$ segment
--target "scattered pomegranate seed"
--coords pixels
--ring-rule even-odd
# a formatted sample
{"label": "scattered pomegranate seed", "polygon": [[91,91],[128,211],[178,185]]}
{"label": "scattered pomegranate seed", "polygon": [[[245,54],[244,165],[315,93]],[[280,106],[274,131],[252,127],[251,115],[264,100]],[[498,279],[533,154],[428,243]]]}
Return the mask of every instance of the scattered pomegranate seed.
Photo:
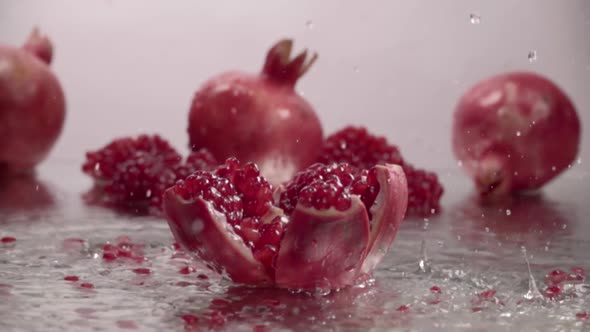
{"label": "scattered pomegranate seed", "polygon": [[138,327],[136,323],[132,320],[118,320],[116,323],[116,324],[119,328],[126,329],[138,329]]}
{"label": "scattered pomegranate seed", "polygon": [[86,283],[81,283],[79,286],[82,288],[90,289],[94,288],[94,285],[91,283],[84,282]]}
{"label": "scattered pomegranate seed", "polygon": [[117,256],[114,254],[109,252],[105,252],[104,254],[103,252],[103,259],[108,261],[112,261],[117,259]]}
{"label": "scattered pomegranate seed", "polygon": [[442,302],[442,300],[438,299],[434,299],[436,300],[432,300],[427,303],[431,305],[436,305]]}
{"label": "scattered pomegranate seed", "polygon": [[430,289],[430,290],[432,293],[441,294],[442,292],[441,288],[437,286],[432,286]]}
{"label": "scattered pomegranate seed", "polygon": [[75,276],[71,275],[73,276],[68,276],[64,277],[65,282],[66,281],[75,282],[79,281],[79,277],[77,276]]}
{"label": "scattered pomegranate seed", "polygon": [[583,320],[586,320],[590,319],[590,312],[580,312],[576,314],[576,318]]}
{"label": "scattered pomegranate seed", "polygon": [[210,326],[223,326],[225,323],[225,318],[223,315],[223,314],[218,311],[213,311],[212,313],[208,314],[208,322]]}
{"label": "scattered pomegranate seed", "polygon": [[397,311],[404,312],[408,312],[410,310],[410,306],[408,305],[403,305],[399,306],[396,310]]}
{"label": "scattered pomegranate seed", "polygon": [[0,242],[5,243],[12,243],[16,241],[16,238],[15,237],[7,236],[6,237],[2,237],[0,240]]}
{"label": "scattered pomegranate seed", "polygon": [[199,274],[197,277],[198,279],[207,280],[208,278],[208,276],[203,274]]}
{"label": "scattered pomegranate seed", "polygon": [[561,289],[558,285],[551,285],[546,288],[545,293],[546,297],[552,299],[556,297],[561,294],[562,290]]}
{"label": "scattered pomegranate seed", "polygon": [[559,284],[563,282],[568,278],[568,274],[564,271],[559,269],[556,269],[547,274],[545,278],[545,283],[549,285],[555,285]]}
{"label": "scattered pomegranate seed", "polygon": [[483,308],[481,307],[472,307],[472,312],[474,312],[474,313],[483,311]]}
{"label": "scattered pomegranate seed", "polygon": [[478,294],[478,297],[482,300],[488,300],[493,299],[496,295],[496,291],[492,289],[481,292],[481,293]]}
{"label": "scattered pomegranate seed", "polygon": [[185,287],[193,285],[194,284],[186,281],[180,281],[175,284],[175,285],[181,287]]}
{"label": "scattered pomegranate seed", "polygon": [[198,324],[199,320],[200,319],[196,316],[191,314],[184,314],[180,316],[183,321],[188,325],[194,325]]}
{"label": "scattered pomegranate seed", "polygon": [[146,274],[151,274],[151,270],[148,268],[136,268],[132,270],[132,271],[137,274],[148,275]]}
{"label": "scattered pomegranate seed", "polygon": [[173,244],[173,249],[178,250],[182,250],[182,248],[180,244],[176,242],[174,243]]}
{"label": "scattered pomegranate seed", "polygon": [[181,274],[186,274],[184,275],[192,273],[194,271],[193,268],[189,267],[190,266],[186,266],[182,268],[178,271]]}
{"label": "scattered pomegranate seed", "polygon": [[570,270],[573,273],[570,273],[567,277],[567,281],[581,282],[585,280],[585,270],[581,267],[571,267]]}

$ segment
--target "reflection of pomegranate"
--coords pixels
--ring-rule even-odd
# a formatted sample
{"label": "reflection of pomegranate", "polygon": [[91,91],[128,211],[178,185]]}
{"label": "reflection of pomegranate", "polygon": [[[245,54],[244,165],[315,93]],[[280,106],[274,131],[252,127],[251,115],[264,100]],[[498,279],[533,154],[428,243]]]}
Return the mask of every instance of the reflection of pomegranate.
{"label": "reflection of pomegranate", "polygon": [[307,50],[291,59],[292,40],[281,40],[270,49],[261,74],[249,74],[241,72],[226,72],[207,81],[194,96],[189,116],[188,130],[191,148],[195,150],[206,148],[219,160],[235,157],[243,161],[254,162],[259,166],[262,174],[271,184],[276,185],[289,180],[296,172],[312,164],[318,156],[322,141],[322,129],[318,118],[309,103],[295,92],[294,87],[299,78],[304,75],[318,56],[307,57]]}
{"label": "reflection of pomegranate", "polygon": [[235,159],[229,159],[226,164],[213,172],[198,171],[165,192],[164,199],[164,210],[175,239],[190,251],[194,252],[219,272],[224,271],[234,282],[258,285],[274,285],[287,288],[338,288],[352,284],[364,275],[371,272],[389,249],[407,207],[407,183],[401,167],[394,165],[379,165],[355,175],[347,164],[316,164],[296,175],[292,181],[277,190],[274,200],[270,186],[253,163],[242,165]]}
{"label": "reflection of pomegranate", "polygon": [[457,106],[454,117],[453,142],[454,152],[466,170],[473,178],[480,193],[486,196],[501,196],[507,193],[538,189],[566,169],[575,160],[580,141],[580,123],[574,105],[561,89],[548,79],[533,73],[509,73],[490,78],[478,83],[463,95]]}
{"label": "reflection of pomegranate", "polygon": [[24,46],[20,48],[16,48],[0,45],[0,173],[28,173],[47,156],[61,132],[65,116],[65,103],[63,91],[57,79],[49,68],[53,51],[50,41],[34,29]]}
{"label": "reflection of pomegranate", "polygon": [[33,177],[25,176],[16,176],[18,177],[0,178],[0,213],[7,211],[19,211],[51,207],[54,203],[54,199],[52,194],[47,188],[43,182]]}
{"label": "reflection of pomegranate", "polygon": [[491,247],[495,247],[499,241],[504,244],[524,245],[528,248],[535,248],[544,247],[549,240],[569,233],[568,220],[555,204],[545,199],[540,195],[534,196],[518,196],[506,201],[496,204],[482,205],[479,197],[469,197],[455,208],[457,216],[453,220],[453,231],[460,235],[465,243],[478,247],[486,243],[488,232],[492,234],[495,241]]}

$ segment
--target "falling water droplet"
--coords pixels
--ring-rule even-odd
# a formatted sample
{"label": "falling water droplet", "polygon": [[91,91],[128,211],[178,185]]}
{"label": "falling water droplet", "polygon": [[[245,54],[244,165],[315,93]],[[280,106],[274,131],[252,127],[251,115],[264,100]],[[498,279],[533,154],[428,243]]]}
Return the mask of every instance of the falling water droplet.
{"label": "falling water droplet", "polygon": [[481,16],[480,15],[475,13],[471,13],[469,16],[471,25],[472,24],[480,24],[481,20]]}
{"label": "falling water droplet", "polygon": [[523,255],[527,266],[528,275],[529,279],[529,288],[527,292],[524,296],[525,299],[530,300],[534,299],[535,298],[540,298],[542,299],[543,297],[536,284],[536,282],[533,275],[530,267],[530,263],[528,258],[526,248],[523,246],[521,249]]}
{"label": "falling water droplet", "polygon": [[521,132],[519,131],[517,131],[516,134],[517,137],[520,137],[521,136]]}
{"label": "falling water droplet", "polygon": [[457,163],[458,167],[462,167],[463,166],[463,162],[459,160]]}
{"label": "falling water droplet", "polygon": [[551,169],[554,173],[556,170],[556,166],[552,166]]}
{"label": "falling water droplet", "polygon": [[530,63],[531,61],[531,63],[537,60],[537,51],[535,50],[530,50],[528,54],[528,59]]}
{"label": "falling water droplet", "polygon": [[580,157],[579,159],[578,157],[577,162],[578,165],[582,163],[582,159]]}
{"label": "falling water droplet", "polygon": [[430,273],[431,269],[430,264],[428,258],[426,246],[426,241],[422,239],[421,243],[420,254],[421,257],[418,266],[419,264],[419,272],[424,273]]}
{"label": "falling water droplet", "polygon": [[510,216],[511,214],[511,210],[509,209],[508,208],[505,212],[507,216]]}
{"label": "falling water droplet", "polygon": [[310,30],[314,28],[314,24],[312,20],[307,20],[305,24],[306,28],[310,29]]}

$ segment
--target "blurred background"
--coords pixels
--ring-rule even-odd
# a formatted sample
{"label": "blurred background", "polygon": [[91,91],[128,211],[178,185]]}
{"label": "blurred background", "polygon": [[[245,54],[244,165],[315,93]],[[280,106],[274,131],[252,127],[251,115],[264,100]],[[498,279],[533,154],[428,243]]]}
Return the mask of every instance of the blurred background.
{"label": "blurred background", "polygon": [[544,74],[554,80],[572,97],[581,117],[584,135],[578,171],[590,170],[590,150],[585,133],[590,124],[590,40],[590,2],[583,0],[555,1],[548,0],[444,1],[339,1],[335,0],[183,1],[127,0],[77,1],[0,0],[0,43],[21,45],[35,24],[53,39],[56,49],[53,67],[65,89],[68,107],[66,127],[49,160],[81,164],[86,150],[98,148],[117,136],[141,133],[160,133],[177,147],[187,149],[187,114],[193,93],[208,78],[225,70],[236,69],[253,72],[259,71],[268,48],[281,37],[294,37],[296,49],[308,48],[319,53],[320,59],[297,86],[297,90],[316,107],[328,133],[348,124],[365,125],[375,132],[386,136],[400,147],[406,159],[421,167],[450,171],[458,168],[451,151],[450,137],[453,108],[460,95],[475,82],[490,75],[509,70],[529,70]]}

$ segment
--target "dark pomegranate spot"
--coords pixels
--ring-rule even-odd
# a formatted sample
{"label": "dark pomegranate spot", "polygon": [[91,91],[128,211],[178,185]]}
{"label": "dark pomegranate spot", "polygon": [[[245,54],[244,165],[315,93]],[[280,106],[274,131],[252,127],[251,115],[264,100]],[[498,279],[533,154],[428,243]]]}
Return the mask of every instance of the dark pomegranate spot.
{"label": "dark pomegranate spot", "polygon": [[348,163],[357,172],[384,163],[400,165],[404,170],[408,184],[408,212],[420,215],[429,215],[440,210],[440,199],[444,191],[435,173],[419,169],[404,161],[397,147],[388,143],[385,138],[371,134],[365,128],[357,127],[347,127],[329,136],[325,141],[322,153],[318,161],[323,164],[340,163]]}
{"label": "dark pomegranate spot", "polygon": [[16,241],[16,238],[14,237],[9,236],[5,236],[0,239],[0,242],[5,243],[12,243]]}
{"label": "dark pomegranate spot", "polygon": [[151,274],[151,270],[148,268],[136,268],[132,270],[135,274],[146,275]]}
{"label": "dark pomegranate spot", "polygon": [[226,319],[221,312],[217,311],[212,311],[214,312],[207,314],[207,319],[209,326],[216,327],[223,326],[225,323]]}
{"label": "dark pomegranate spot", "polygon": [[440,299],[434,299],[436,300],[432,300],[427,303],[431,305],[436,305],[442,302]]}
{"label": "dark pomegranate spot", "polygon": [[481,300],[490,300],[495,299],[496,293],[496,291],[492,289],[481,292],[481,293],[478,294],[478,298]]}
{"label": "dark pomegranate spot", "polygon": [[138,329],[138,327],[136,323],[134,321],[130,320],[118,320],[116,323],[116,324],[119,328],[126,329]]}
{"label": "dark pomegranate spot", "polygon": [[578,282],[583,282],[585,279],[585,270],[581,267],[571,267],[570,269],[571,273],[567,276],[567,280],[569,281]]}
{"label": "dark pomegranate spot", "polygon": [[189,274],[195,271],[194,270],[194,269],[188,266],[184,266],[186,267],[181,268],[179,271],[180,274]]}
{"label": "dark pomegranate spot", "polygon": [[79,277],[77,276],[75,276],[71,275],[73,276],[68,276],[64,277],[65,282],[66,281],[75,282],[79,281]]}
{"label": "dark pomegranate spot", "polygon": [[548,286],[545,290],[545,296],[551,299],[552,299],[558,296],[562,293],[562,289],[557,285],[550,285],[552,286]]}
{"label": "dark pomegranate spot", "polygon": [[184,321],[186,325],[197,325],[199,321],[199,319],[197,316],[190,314],[184,314],[180,316],[183,321]]}
{"label": "dark pomegranate spot", "polygon": [[578,312],[580,313],[576,313],[576,318],[580,319],[581,320],[586,320],[590,319],[590,312]]}
{"label": "dark pomegranate spot", "polygon": [[175,284],[175,285],[181,287],[187,287],[192,285],[194,284],[186,281],[180,281]]}
{"label": "dark pomegranate spot", "polygon": [[198,279],[207,280],[208,278],[208,276],[203,274],[199,274],[197,277]]}
{"label": "dark pomegranate spot", "polygon": [[139,243],[132,242],[130,238],[126,236],[121,236],[115,239],[116,244],[106,243],[102,246],[103,254],[103,260],[111,262],[117,260],[131,260],[137,262],[141,262],[145,261],[144,253],[143,251],[144,245]]}
{"label": "dark pomegranate spot", "polygon": [[81,288],[90,289],[94,288],[94,284],[86,282],[84,282],[79,285]]}

